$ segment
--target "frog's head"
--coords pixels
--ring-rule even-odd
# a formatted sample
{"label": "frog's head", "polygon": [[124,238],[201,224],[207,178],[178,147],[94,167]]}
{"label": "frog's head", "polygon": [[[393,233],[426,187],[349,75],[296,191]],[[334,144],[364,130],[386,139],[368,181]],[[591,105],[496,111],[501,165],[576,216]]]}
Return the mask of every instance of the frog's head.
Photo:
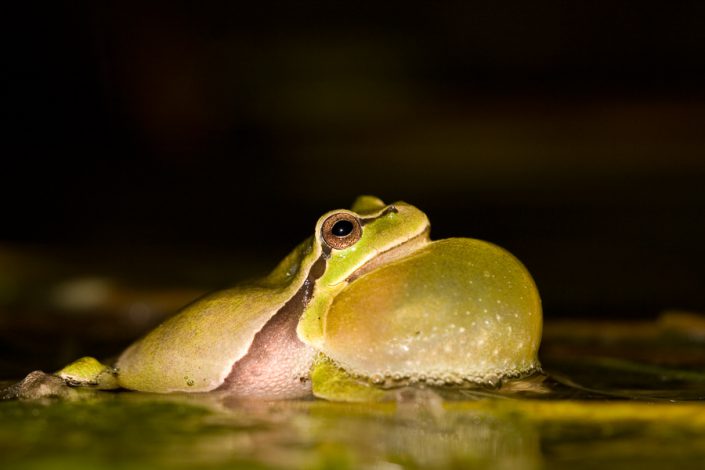
{"label": "frog's head", "polygon": [[388,205],[376,197],[368,196],[359,196],[353,204],[351,210],[340,209],[326,213],[317,222],[315,232],[315,244],[319,245],[325,264],[324,270],[318,281],[318,289],[335,286],[345,281],[351,281],[381,265],[386,264],[415,250],[429,241],[430,224],[426,215],[415,207],[403,202],[398,202]]}
{"label": "frog's head", "polygon": [[378,267],[389,264],[412,253],[429,242],[430,223],[426,215],[415,207],[403,202],[398,202],[388,205],[373,196],[359,196],[353,204],[351,210],[341,209],[328,212],[318,220],[309,256],[317,258],[310,268],[309,282],[315,282],[312,294],[301,318],[297,330],[300,338],[312,345],[319,344],[322,338],[325,313],[335,296],[351,282]]}
{"label": "frog's head", "polygon": [[317,283],[317,296],[327,294],[326,289],[357,278],[375,268],[405,255],[429,242],[430,225],[427,216],[415,207],[403,202],[387,205],[378,198],[371,196],[359,196],[350,209],[339,209],[328,212],[319,218],[313,236],[308,238],[292,251],[261,283],[273,287],[280,287],[293,284],[300,285],[305,281]]}

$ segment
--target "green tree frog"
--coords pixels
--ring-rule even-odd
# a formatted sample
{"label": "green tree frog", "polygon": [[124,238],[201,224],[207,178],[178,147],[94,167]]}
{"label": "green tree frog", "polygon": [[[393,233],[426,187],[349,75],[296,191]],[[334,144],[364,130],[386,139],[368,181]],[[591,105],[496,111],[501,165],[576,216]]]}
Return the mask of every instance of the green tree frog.
{"label": "green tree frog", "polygon": [[537,355],[542,329],[542,310],[537,288],[526,268],[507,251],[484,241],[459,237],[431,242],[429,220],[422,211],[402,201],[389,205],[372,196],[360,196],[349,210],[331,210],[318,219],[313,236],[299,245],[264,279],[215,293],[194,302],[123,351],[112,369],[85,358],[64,368],[58,375],[76,386],[90,384],[104,388],[120,387],[144,392],[221,392],[241,397],[298,398],[312,395],[335,400],[374,400],[382,397],[385,391],[405,385],[433,385],[472,386],[525,376],[539,369]]}

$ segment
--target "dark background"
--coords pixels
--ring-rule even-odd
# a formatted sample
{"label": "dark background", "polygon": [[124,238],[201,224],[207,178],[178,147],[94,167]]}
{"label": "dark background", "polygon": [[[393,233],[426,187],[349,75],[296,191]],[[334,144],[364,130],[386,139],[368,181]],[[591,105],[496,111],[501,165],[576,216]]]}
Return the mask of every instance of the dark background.
{"label": "dark background", "polygon": [[[539,285],[548,319],[565,316],[651,318],[667,307],[705,311],[705,6],[705,2],[523,1],[476,2],[206,2],[61,2],[5,8],[6,40],[2,167],[0,244],[8,252],[47,252],[84,266],[82,274],[120,275],[127,283],[178,283],[213,288],[251,272],[265,271],[311,231],[320,213],[347,205],[360,193],[413,203],[430,214],[434,237],[463,236],[486,239],[508,248],[527,265]],[[5,265],[7,279],[15,273]]]}

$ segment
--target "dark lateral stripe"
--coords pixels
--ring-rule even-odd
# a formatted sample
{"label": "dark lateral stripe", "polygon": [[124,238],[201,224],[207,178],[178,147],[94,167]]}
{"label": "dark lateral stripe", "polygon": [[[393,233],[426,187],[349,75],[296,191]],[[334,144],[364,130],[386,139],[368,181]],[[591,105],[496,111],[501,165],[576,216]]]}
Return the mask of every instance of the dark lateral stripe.
{"label": "dark lateral stripe", "polygon": [[386,207],[382,213],[376,216],[372,217],[362,217],[360,218],[360,222],[363,226],[367,224],[372,222],[377,219],[385,216],[390,213],[397,213],[398,209],[393,205],[390,205]]}

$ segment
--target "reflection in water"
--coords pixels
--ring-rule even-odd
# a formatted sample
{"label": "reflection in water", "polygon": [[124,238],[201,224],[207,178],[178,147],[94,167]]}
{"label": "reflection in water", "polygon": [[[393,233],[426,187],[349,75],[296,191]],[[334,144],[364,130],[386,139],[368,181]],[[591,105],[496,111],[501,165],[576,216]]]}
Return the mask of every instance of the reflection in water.
{"label": "reflection in water", "polygon": [[518,414],[498,413],[486,410],[447,411],[439,397],[431,392],[422,392],[396,403],[367,405],[321,402],[298,402],[258,403],[232,402],[224,403],[233,416],[245,415],[251,418],[257,416],[259,424],[246,441],[234,434],[226,445],[232,452],[238,444],[244,444],[238,452],[250,451],[255,459],[278,466],[296,463],[309,467],[331,458],[333,463],[359,468],[393,468],[397,465],[415,468],[444,468],[461,464],[491,463],[495,467],[504,468],[529,469],[537,467],[540,461],[539,440],[533,425]]}
{"label": "reflection in water", "polygon": [[230,468],[360,468],[381,469],[404,468],[465,468],[483,465],[493,468],[532,469],[548,465],[583,463],[603,464],[626,459],[633,465],[665,462],[677,453],[683,463],[701,462],[705,455],[705,415],[702,403],[658,403],[628,400],[601,400],[581,401],[551,398],[529,399],[490,397],[450,401],[427,389],[401,392],[396,402],[352,404],[317,401],[237,401],[217,395],[155,395],[136,393],[95,392],[77,400],[0,401],[0,454],[3,467],[66,468],[80,469],[167,468],[211,469]]}
{"label": "reflection in water", "polygon": [[[406,456],[409,461],[422,468],[435,467],[446,467],[454,464],[487,463],[497,468],[529,469],[538,467],[540,459],[538,435],[531,424],[516,416],[503,416],[485,412],[474,412],[458,414],[445,413],[441,416],[432,417],[421,410],[420,414],[409,414],[402,420],[394,422],[392,435],[384,438],[389,429],[379,429],[383,449],[378,453],[379,457],[386,455]],[[364,422],[358,432],[364,432]]]}

